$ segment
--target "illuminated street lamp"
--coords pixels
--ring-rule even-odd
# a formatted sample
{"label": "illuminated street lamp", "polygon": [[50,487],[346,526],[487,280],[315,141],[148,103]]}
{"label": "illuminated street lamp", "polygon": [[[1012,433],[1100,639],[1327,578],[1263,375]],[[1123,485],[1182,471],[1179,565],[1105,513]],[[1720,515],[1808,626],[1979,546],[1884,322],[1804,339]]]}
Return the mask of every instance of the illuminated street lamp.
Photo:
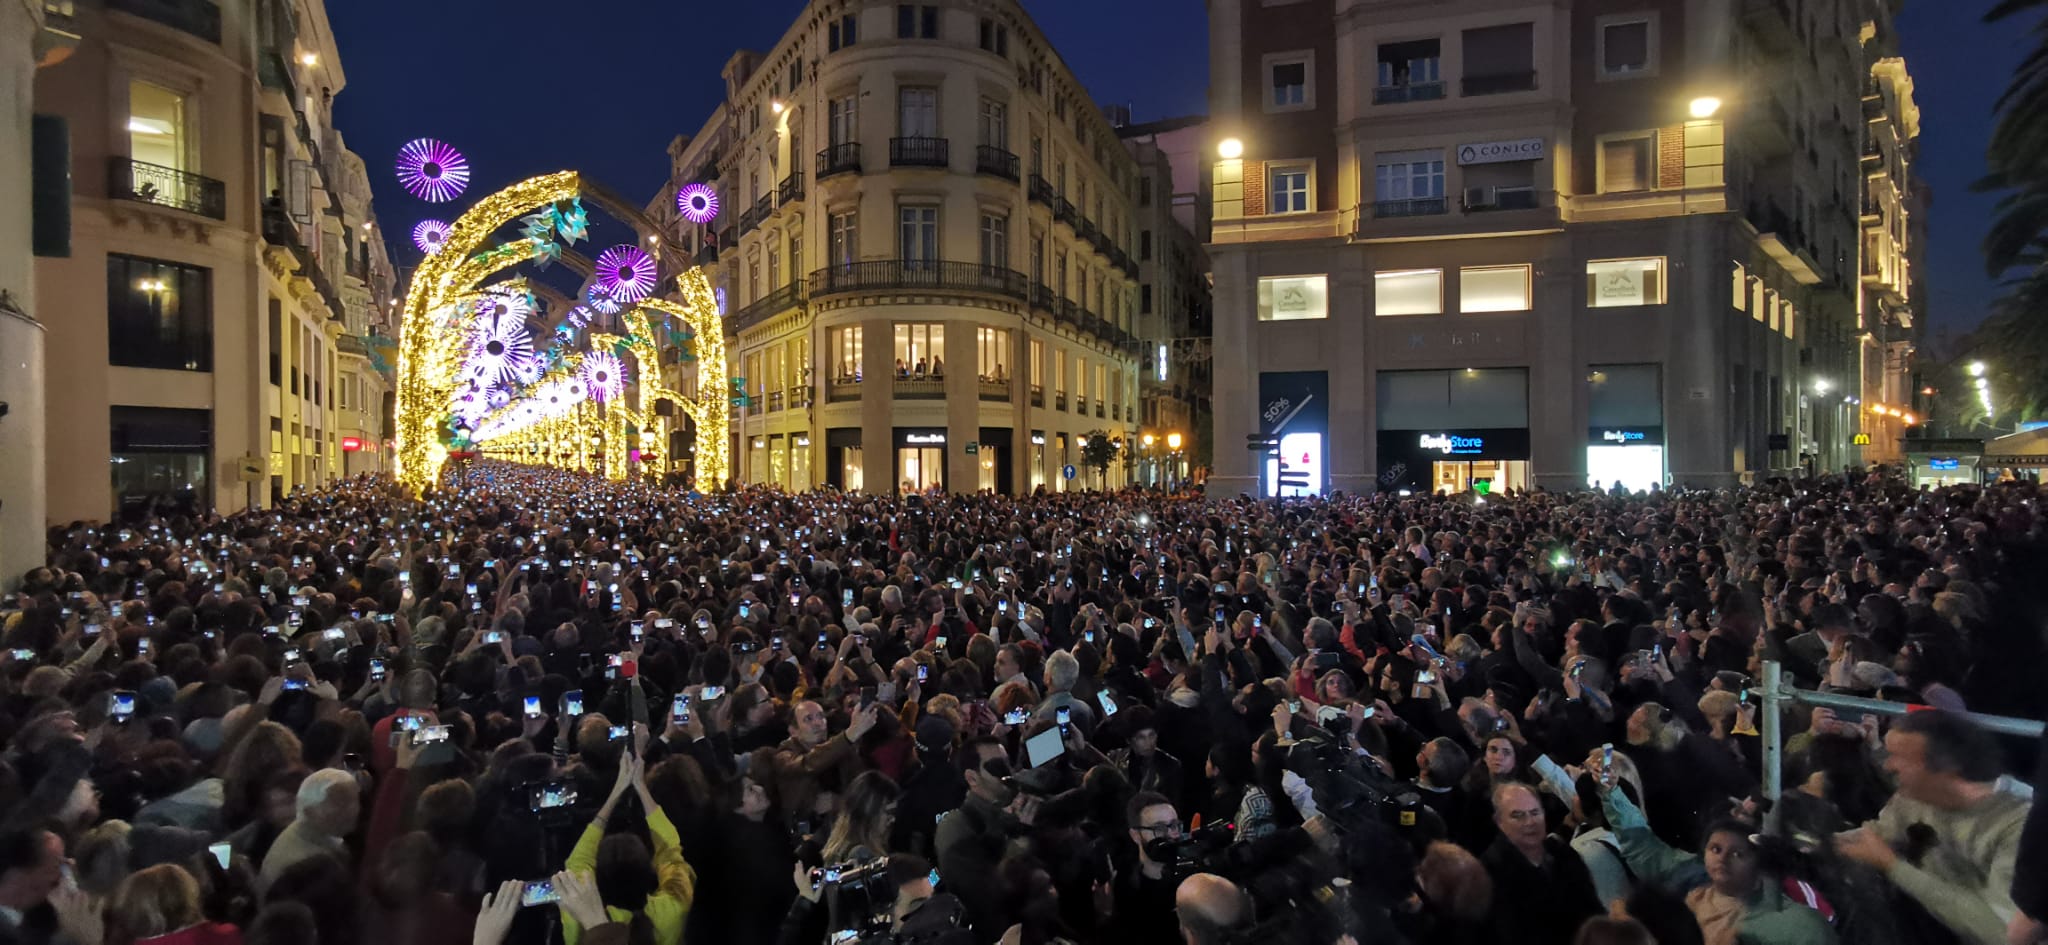
{"label": "illuminated street lamp", "polygon": [[1220,157],[1226,160],[1235,160],[1241,158],[1244,152],[1243,142],[1238,138],[1232,137],[1221,140],[1218,145],[1217,152]]}
{"label": "illuminated street lamp", "polygon": [[1692,99],[1689,105],[1689,114],[1696,119],[1705,119],[1713,117],[1718,111],[1722,103],[1719,98],[1711,96],[1703,96]]}

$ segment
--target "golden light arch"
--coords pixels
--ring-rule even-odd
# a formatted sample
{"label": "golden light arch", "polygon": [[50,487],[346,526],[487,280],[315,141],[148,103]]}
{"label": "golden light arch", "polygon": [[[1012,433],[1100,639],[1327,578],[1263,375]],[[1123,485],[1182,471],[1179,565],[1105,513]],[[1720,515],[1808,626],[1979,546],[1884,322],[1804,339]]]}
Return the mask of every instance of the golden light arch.
{"label": "golden light arch", "polygon": [[[442,248],[424,259],[408,284],[401,321],[396,406],[395,473],[400,482],[416,493],[434,484],[448,456],[439,433],[463,363],[463,331],[441,324],[441,313],[476,295],[494,274],[543,256],[548,247],[540,239],[522,238],[492,245],[494,234],[524,214],[584,195],[589,188],[577,173],[566,171],[527,179],[480,200],[454,223]],[[670,400],[695,423],[696,478],[701,488],[721,485],[729,476],[729,416],[720,378],[726,364],[723,328],[712,288],[700,269],[690,268],[677,276],[677,301],[649,297],[620,314],[626,337],[596,332],[590,339],[592,349],[624,347],[636,362],[633,383],[618,402],[578,413],[573,434],[553,423],[552,436],[581,435],[602,430],[614,443],[628,446],[628,430],[648,431],[655,427],[659,401]],[[694,334],[698,380],[696,391],[677,391],[664,387],[658,349],[647,317],[650,311],[679,319]],[[601,471],[614,479],[632,473],[625,448],[608,451]],[[541,432],[510,439],[487,452],[510,455]]]}

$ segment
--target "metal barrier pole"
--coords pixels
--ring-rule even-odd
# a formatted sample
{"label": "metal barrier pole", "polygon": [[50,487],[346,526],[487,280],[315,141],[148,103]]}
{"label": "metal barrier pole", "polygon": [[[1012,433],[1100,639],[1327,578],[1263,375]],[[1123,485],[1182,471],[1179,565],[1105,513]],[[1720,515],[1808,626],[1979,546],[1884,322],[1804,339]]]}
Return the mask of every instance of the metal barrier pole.
{"label": "metal barrier pole", "polygon": [[1781,689],[1782,670],[1779,662],[1767,660],[1762,663],[1762,680],[1761,737],[1763,776],[1762,791],[1768,808],[1765,814],[1764,829],[1766,834],[1777,835],[1781,816],[1777,802],[1782,789],[1782,715],[1784,693]]}
{"label": "metal barrier pole", "polygon": [[[1899,703],[1838,694],[1788,689],[1788,694],[1795,700],[1809,705],[1895,716],[1902,716],[1923,708]],[[1969,712],[1958,712],[1953,714],[1969,721],[1977,727],[1996,733],[2038,739],[2044,732],[2044,723],[2039,721]]]}

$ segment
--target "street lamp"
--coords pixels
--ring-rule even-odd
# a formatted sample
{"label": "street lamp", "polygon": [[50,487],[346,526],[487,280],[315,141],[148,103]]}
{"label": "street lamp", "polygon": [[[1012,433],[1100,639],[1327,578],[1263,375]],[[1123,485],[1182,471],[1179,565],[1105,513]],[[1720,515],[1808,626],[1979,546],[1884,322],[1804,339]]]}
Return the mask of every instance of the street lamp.
{"label": "street lamp", "polygon": [[1226,160],[1233,160],[1241,158],[1244,152],[1244,145],[1240,138],[1233,137],[1223,139],[1218,145],[1217,152],[1220,157]]}
{"label": "street lamp", "polygon": [[1986,373],[1988,369],[1984,361],[1973,361],[1968,364],[1967,369],[1969,374],[1973,377],[1983,377]]}
{"label": "street lamp", "polygon": [[1831,384],[1826,378],[1816,378],[1813,383],[1814,389],[1818,394],[1825,394],[1831,388]]}
{"label": "street lamp", "polygon": [[1711,96],[1703,96],[1692,99],[1689,105],[1689,114],[1696,119],[1705,119],[1713,117],[1718,111],[1722,103],[1719,98]]}

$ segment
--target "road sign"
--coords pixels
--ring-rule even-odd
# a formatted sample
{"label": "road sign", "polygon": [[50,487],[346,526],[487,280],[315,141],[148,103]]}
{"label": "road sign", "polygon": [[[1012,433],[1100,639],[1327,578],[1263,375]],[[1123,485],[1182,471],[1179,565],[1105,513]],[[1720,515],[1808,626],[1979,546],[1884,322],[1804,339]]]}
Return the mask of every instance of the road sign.
{"label": "road sign", "polygon": [[978,453],[978,442],[974,441],[968,441],[965,445],[965,450],[966,454],[973,455]]}
{"label": "road sign", "polygon": [[1283,491],[1290,488],[1304,490],[1308,489],[1310,485],[1308,471],[1304,469],[1289,469],[1283,463],[1277,478],[1278,488]]}
{"label": "road sign", "polygon": [[1076,467],[1070,463],[1062,467],[1062,475],[1064,479],[1071,480],[1075,478],[1077,473]]}
{"label": "road sign", "polygon": [[1247,449],[1253,452],[1262,452],[1269,457],[1279,458],[1279,436],[1264,434],[1251,434],[1246,437],[1247,443]]}

